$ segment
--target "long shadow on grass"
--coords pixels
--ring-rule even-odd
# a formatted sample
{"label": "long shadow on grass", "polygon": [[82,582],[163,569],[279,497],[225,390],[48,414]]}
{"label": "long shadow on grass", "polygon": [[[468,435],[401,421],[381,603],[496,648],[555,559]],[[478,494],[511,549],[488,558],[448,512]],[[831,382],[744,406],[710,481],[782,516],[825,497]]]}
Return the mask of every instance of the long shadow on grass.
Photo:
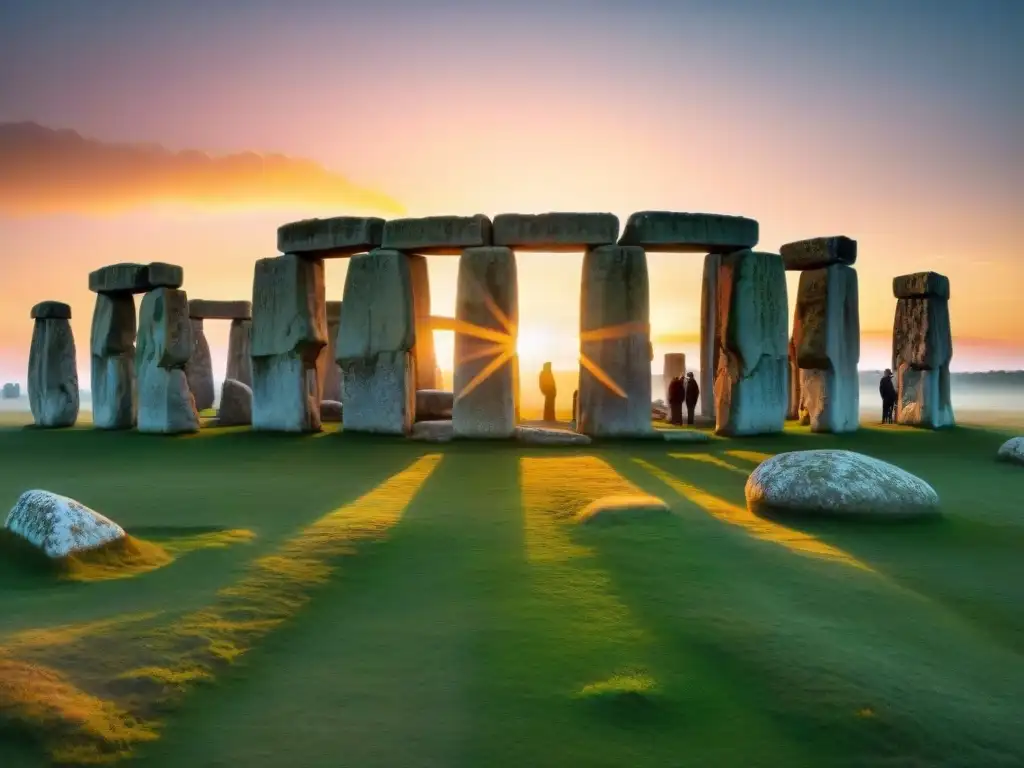
{"label": "long shadow on grass", "polygon": [[[885,577],[835,561],[793,555],[785,549],[723,535],[722,526],[627,455],[616,455],[611,461],[622,474],[647,491],[670,500],[679,516],[659,526],[604,532],[578,531],[578,536],[597,550],[622,595],[639,615],[694,654],[749,705],[769,715],[783,732],[819,753],[814,765],[878,764],[891,759],[937,765],[1010,764],[1024,755],[1024,741],[1013,724],[1018,714],[1017,693],[1024,682],[1024,665],[1019,657],[1004,652],[935,606],[891,585]],[[680,474],[689,484],[700,481],[688,464]]]}

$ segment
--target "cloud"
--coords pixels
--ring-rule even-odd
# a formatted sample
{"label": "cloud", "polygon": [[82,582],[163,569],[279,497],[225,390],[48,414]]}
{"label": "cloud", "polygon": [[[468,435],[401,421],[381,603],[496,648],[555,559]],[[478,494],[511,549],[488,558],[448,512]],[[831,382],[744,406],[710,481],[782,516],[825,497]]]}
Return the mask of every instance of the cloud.
{"label": "cloud", "polygon": [[0,124],[0,215],[79,214],[117,213],[152,204],[181,203],[209,207],[235,207],[249,205],[335,205],[397,214],[405,212],[401,204],[382,192],[357,185],[309,160],[274,154],[244,153],[215,157],[193,150],[173,152],[159,145],[106,143],[83,137],[72,130],[55,130],[31,122]]}

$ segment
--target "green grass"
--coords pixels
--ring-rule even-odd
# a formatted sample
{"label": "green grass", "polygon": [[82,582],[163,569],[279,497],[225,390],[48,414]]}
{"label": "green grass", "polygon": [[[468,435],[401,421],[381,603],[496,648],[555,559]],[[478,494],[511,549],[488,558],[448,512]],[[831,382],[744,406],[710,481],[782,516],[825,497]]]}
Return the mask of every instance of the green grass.
{"label": "green grass", "polygon": [[[160,552],[160,558],[120,557],[49,570],[0,540],[0,766],[109,763],[135,758],[146,766],[842,766],[1009,766],[1024,763],[1024,562],[1023,469],[993,461],[1005,434],[973,427],[936,434],[888,428],[842,437],[814,436],[799,428],[779,437],[691,444],[618,444],[573,450],[456,443],[443,446],[334,434],[303,438],[220,428],[182,439],[77,429],[53,432],[0,428],[0,506],[35,486],[72,496],[123,524],[136,544],[131,553]],[[841,522],[774,523],[751,517],[742,503],[745,477],[763,456],[787,449],[845,446],[895,463],[933,483],[943,501],[944,520],[896,525]],[[610,527],[578,526],[575,516],[597,497],[649,493],[666,500],[674,514]]]}

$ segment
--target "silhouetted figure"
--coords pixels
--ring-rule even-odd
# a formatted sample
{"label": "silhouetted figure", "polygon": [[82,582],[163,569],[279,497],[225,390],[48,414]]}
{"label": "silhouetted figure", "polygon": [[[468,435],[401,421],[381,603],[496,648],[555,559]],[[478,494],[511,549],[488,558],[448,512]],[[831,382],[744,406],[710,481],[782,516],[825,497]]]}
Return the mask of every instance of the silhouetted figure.
{"label": "silhouetted figure", "polygon": [[555,401],[557,392],[556,385],[550,362],[545,362],[539,377],[539,386],[544,399],[543,420],[549,422],[555,421]]}
{"label": "silhouetted figure", "polygon": [[694,425],[694,418],[695,410],[700,394],[700,390],[698,385],[692,372],[686,373],[685,388],[685,402],[687,410],[687,425]]}
{"label": "silhouetted figure", "polygon": [[883,413],[882,424],[890,424],[894,422],[894,414],[897,398],[897,391],[892,380],[892,370],[886,369],[880,382],[879,388],[882,401],[882,409]]}
{"label": "silhouetted figure", "polygon": [[677,425],[682,425],[682,408],[685,396],[684,387],[684,383],[680,377],[674,377],[670,383],[667,391],[670,410],[670,423]]}

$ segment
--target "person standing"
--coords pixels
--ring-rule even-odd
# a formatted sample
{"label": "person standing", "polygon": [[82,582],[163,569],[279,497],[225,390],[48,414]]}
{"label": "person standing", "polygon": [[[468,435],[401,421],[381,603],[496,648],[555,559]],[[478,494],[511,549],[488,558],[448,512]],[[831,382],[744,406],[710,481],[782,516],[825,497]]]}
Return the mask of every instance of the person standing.
{"label": "person standing", "polygon": [[669,402],[670,412],[670,423],[674,425],[682,425],[682,408],[684,400],[684,388],[683,381],[678,377],[674,377],[671,381],[669,385],[667,394]]}
{"label": "person standing", "polygon": [[539,386],[544,399],[543,421],[548,422],[553,422],[556,420],[555,411],[555,403],[557,392],[555,380],[550,362],[545,362],[539,377]]}
{"label": "person standing", "polygon": [[892,380],[892,371],[889,369],[885,369],[879,387],[880,394],[882,400],[883,424],[891,424],[894,420],[894,414],[897,398],[897,391]]}
{"label": "person standing", "polygon": [[700,390],[696,380],[692,372],[686,373],[685,390],[685,402],[687,410],[687,425],[694,425],[694,418],[695,410],[700,394]]}

